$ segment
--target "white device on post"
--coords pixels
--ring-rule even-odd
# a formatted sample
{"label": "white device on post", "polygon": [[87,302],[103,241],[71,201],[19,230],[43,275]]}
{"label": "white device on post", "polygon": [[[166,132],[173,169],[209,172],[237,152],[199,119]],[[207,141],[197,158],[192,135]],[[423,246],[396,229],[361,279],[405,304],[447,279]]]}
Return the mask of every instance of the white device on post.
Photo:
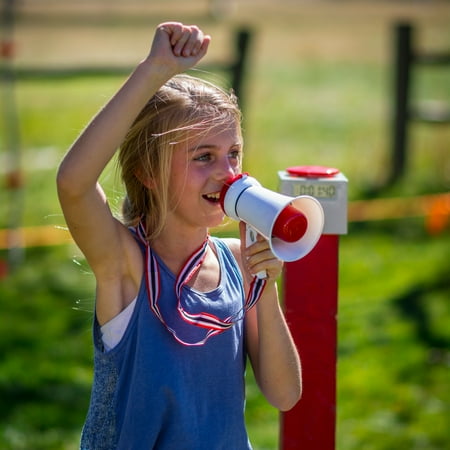
{"label": "white device on post", "polygon": [[[246,174],[240,174],[225,183],[220,196],[221,205],[226,215],[236,220],[245,222],[247,226],[247,246],[256,241],[256,231],[269,241],[270,248],[276,257],[287,262],[298,260],[308,254],[315,246],[321,235],[324,222],[324,215],[321,205],[315,198],[305,195],[296,197],[292,197],[277,193],[265,188],[254,178]],[[263,278],[265,274],[257,275]]]}

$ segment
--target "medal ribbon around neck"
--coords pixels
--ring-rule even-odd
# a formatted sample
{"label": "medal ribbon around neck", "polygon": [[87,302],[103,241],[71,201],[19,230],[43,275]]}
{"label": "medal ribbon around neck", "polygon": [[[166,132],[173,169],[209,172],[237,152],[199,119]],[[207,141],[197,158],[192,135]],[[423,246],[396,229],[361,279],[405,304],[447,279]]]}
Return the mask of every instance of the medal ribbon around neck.
{"label": "medal ribbon around neck", "polygon": [[148,294],[149,306],[154,313],[176,340],[182,344],[188,346],[198,346],[202,345],[211,337],[221,333],[232,327],[234,323],[244,318],[246,312],[252,308],[257,302],[261,296],[267,280],[254,277],[251,283],[248,295],[242,308],[234,314],[224,319],[222,319],[212,314],[205,312],[194,314],[190,313],[183,308],[181,295],[183,286],[188,283],[199,269],[205,258],[208,244],[210,238],[206,238],[203,244],[188,258],[176,279],[175,288],[175,293],[177,300],[177,310],[181,317],[185,322],[194,326],[203,328],[207,330],[205,337],[199,341],[193,342],[187,342],[180,338],[175,330],[167,324],[163,317],[158,305],[160,293],[160,277],[159,266],[156,258],[152,251],[148,242],[145,238],[146,234],[142,221],[135,229],[136,235],[145,246],[146,260],[145,266],[146,284]]}

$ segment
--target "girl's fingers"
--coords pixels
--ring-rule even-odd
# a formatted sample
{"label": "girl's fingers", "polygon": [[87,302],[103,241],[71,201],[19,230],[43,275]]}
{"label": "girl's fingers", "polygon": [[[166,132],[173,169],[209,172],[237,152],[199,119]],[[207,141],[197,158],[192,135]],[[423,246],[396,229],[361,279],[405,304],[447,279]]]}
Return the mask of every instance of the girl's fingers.
{"label": "girl's fingers", "polygon": [[247,261],[247,269],[249,273],[253,276],[261,272],[266,272],[266,278],[270,280],[276,280],[280,276],[283,267],[283,263],[279,260],[275,258],[270,254],[257,261],[251,258]]}
{"label": "girl's fingers", "polygon": [[268,241],[258,234],[257,241],[247,248],[243,248],[245,265],[250,274],[255,275],[263,270],[267,273],[268,279],[277,279],[281,273],[283,266],[283,262],[276,258],[272,252]]}
{"label": "girl's fingers", "polygon": [[195,25],[187,26],[177,22],[167,22],[158,26],[149,56],[152,59],[162,66],[170,68],[176,73],[183,72],[198,63],[198,61],[206,55],[211,38],[207,35],[204,35],[202,31]]}
{"label": "girl's fingers", "polygon": [[180,24],[174,27],[171,37],[171,43],[173,50],[174,56],[181,56],[185,57],[196,56],[202,47],[204,40],[204,36],[200,29],[196,26],[185,26]]}
{"label": "girl's fingers", "polygon": [[201,59],[202,57],[206,55],[208,49],[209,43],[210,45],[211,38],[209,35],[205,35],[203,41],[201,44],[196,56]]}
{"label": "girl's fingers", "polygon": [[181,55],[186,57],[191,56],[196,56],[201,45],[203,41],[203,33],[195,26],[191,26],[188,38],[183,47],[181,51]]}
{"label": "girl's fingers", "polygon": [[189,39],[190,37],[190,31],[184,27],[183,28],[179,34],[179,36],[177,32],[177,39],[172,39],[172,41],[173,53],[177,56],[181,56],[185,45]]}

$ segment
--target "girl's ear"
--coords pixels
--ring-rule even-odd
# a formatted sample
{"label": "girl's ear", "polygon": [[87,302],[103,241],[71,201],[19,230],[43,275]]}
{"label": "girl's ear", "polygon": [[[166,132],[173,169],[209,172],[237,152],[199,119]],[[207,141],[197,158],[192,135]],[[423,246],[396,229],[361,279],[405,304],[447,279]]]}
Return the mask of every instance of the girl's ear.
{"label": "girl's ear", "polygon": [[151,190],[155,187],[155,181],[146,174],[140,169],[136,169],[135,174],[136,178],[146,187]]}

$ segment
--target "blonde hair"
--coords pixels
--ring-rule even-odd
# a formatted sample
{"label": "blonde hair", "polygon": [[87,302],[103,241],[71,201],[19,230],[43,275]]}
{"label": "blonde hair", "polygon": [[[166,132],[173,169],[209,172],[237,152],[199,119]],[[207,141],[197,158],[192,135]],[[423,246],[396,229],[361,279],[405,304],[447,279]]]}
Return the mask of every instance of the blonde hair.
{"label": "blonde hair", "polygon": [[148,241],[156,238],[164,226],[168,209],[168,182],[174,145],[187,139],[191,132],[205,133],[217,126],[237,126],[240,132],[241,114],[234,93],[228,93],[210,83],[188,75],[177,75],[163,85],[149,101],[132,124],[120,149],[118,161],[126,193],[122,208],[123,223],[127,226],[136,226],[140,220],[144,221]]}

